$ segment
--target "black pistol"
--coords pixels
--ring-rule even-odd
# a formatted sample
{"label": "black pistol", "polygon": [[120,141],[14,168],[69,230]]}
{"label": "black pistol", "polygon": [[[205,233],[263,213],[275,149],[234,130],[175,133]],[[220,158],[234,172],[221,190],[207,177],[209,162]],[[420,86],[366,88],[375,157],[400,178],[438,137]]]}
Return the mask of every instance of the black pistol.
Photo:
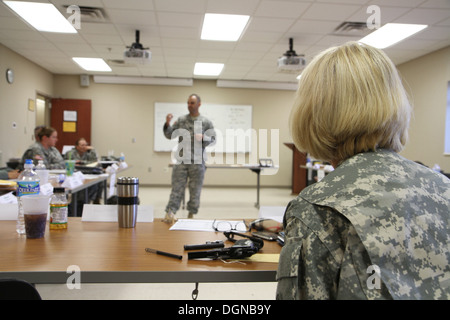
{"label": "black pistol", "polygon": [[237,259],[249,257],[258,252],[259,248],[249,239],[243,239],[241,240],[237,240],[234,245],[230,247],[205,251],[189,252],[188,255],[188,259],[196,259],[207,258],[215,260],[218,259]]}
{"label": "black pistol", "polygon": [[191,245],[184,245],[184,250],[195,250],[206,249],[223,248],[224,246],[224,242],[221,240],[217,240],[215,241],[206,241],[206,243],[205,244]]}

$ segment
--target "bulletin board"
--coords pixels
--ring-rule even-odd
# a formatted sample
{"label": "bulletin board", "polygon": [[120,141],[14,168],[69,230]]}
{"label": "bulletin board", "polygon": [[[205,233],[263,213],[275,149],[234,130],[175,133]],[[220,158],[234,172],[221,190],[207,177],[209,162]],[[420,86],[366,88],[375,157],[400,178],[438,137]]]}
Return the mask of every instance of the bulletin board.
{"label": "bulletin board", "polygon": [[[252,124],[252,105],[236,105],[210,104],[202,103],[199,110],[201,115],[212,121],[217,137],[215,146],[206,148],[211,152],[228,153],[246,153],[251,151],[251,142],[252,136],[251,132]],[[164,103],[156,102],[154,106],[154,151],[161,152],[171,152],[179,141],[176,139],[170,140],[165,137],[163,133],[163,127],[168,113],[173,113],[173,118],[170,124],[173,124],[180,116],[188,114],[187,103]],[[245,133],[245,139],[242,138]]]}

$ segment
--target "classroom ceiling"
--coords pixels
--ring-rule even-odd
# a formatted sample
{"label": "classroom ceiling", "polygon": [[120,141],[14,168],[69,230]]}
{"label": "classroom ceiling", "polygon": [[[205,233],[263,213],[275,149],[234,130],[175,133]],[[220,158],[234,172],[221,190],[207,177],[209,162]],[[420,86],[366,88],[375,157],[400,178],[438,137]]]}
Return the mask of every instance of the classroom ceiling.
{"label": "classroom ceiling", "polygon": [[[277,59],[289,49],[289,38],[294,38],[294,50],[299,54],[304,54],[308,63],[316,53],[326,48],[352,40],[359,40],[367,31],[352,31],[342,32],[334,30],[343,22],[366,22],[370,14],[366,12],[369,5],[377,4],[381,10],[381,25],[389,22],[427,24],[428,28],[413,36],[384,50],[397,65],[450,45],[450,0],[312,0],[308,1],[290,0],[108,0],[42,0],[33,2],[51,2],[68,18],[64,5],[74,5],[98,8],[100,15],[93,23],[82,18],[81,27],[76,34],[43,33],[34,30],[0,1],[0,43],[55,74],[83,74],[87,73],[73,62],[71,57],[101,57],[113,68],[111,73],[88,73],[93,74],[172,78],[206,78],[193,75],[194,63],[199,62],[225,63],[221,75],[213,79],[282,82],[295,82],[297,74],[284,73],[277,70]],[[249,25],[238,42],[220,42],[199,40],[205,12],[251,15]],[[135,41],[135,30],[140,30],[140,42],[153,53],[150,65],[128,65],[122,63],[124,49]]]}

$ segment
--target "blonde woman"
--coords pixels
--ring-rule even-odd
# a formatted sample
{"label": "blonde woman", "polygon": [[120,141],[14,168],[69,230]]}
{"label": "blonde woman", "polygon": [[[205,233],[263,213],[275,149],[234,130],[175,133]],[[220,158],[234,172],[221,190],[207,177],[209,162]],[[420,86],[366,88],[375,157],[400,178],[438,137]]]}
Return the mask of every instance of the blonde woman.
{"label": "blonde woman", "polygon": [[450,299],[449,241],[450,181],[444,176],[399,155],[407,140],[407,133],[412,110],[400,78],[394,65],[382,51],[363,44],[351,42],[341,46],[328,49],[318,55],[303,72],[290,118],[290,129],[295,144],[299,150],[310,153],[313,157],[331,162],[335,170],[319,182],[305,189],[287,207],[284,219],[286,238],[279,260],[277,299]]}

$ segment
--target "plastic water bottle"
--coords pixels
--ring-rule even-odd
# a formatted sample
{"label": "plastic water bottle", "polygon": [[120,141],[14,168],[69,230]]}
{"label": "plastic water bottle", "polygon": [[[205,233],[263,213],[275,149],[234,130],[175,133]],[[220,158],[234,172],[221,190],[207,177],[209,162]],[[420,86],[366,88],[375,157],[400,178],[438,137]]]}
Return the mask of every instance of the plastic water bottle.
{"label": "plastic water bottle", "polygon": [[35,171],[40,170],[46,170],[46,168],[43,160],[39,160],[38,163],[39,164],[35,166]]}
{"label": "plastic water bottle", "polygon": [[34,169],[37,174],[38,174],[40,181],[40,185],[43,185],[47,183],[48,181],[49,170],[47,170],[43,160],[39,160],[38,162],[38,166],[37,164]]}
{"label": "plastic water bottle", "polygon": [[21,234],[25,234],[25,226],[23,206],[21,196],[28,195],[39,194],[40,188],[40,180],[38,175],[33,169],[33,163],[31,159],[26,159],[24,166],[24,171],[19,175],[17,183],[18,211],[18,217],[17,221],[16,228],[17,233]]}

